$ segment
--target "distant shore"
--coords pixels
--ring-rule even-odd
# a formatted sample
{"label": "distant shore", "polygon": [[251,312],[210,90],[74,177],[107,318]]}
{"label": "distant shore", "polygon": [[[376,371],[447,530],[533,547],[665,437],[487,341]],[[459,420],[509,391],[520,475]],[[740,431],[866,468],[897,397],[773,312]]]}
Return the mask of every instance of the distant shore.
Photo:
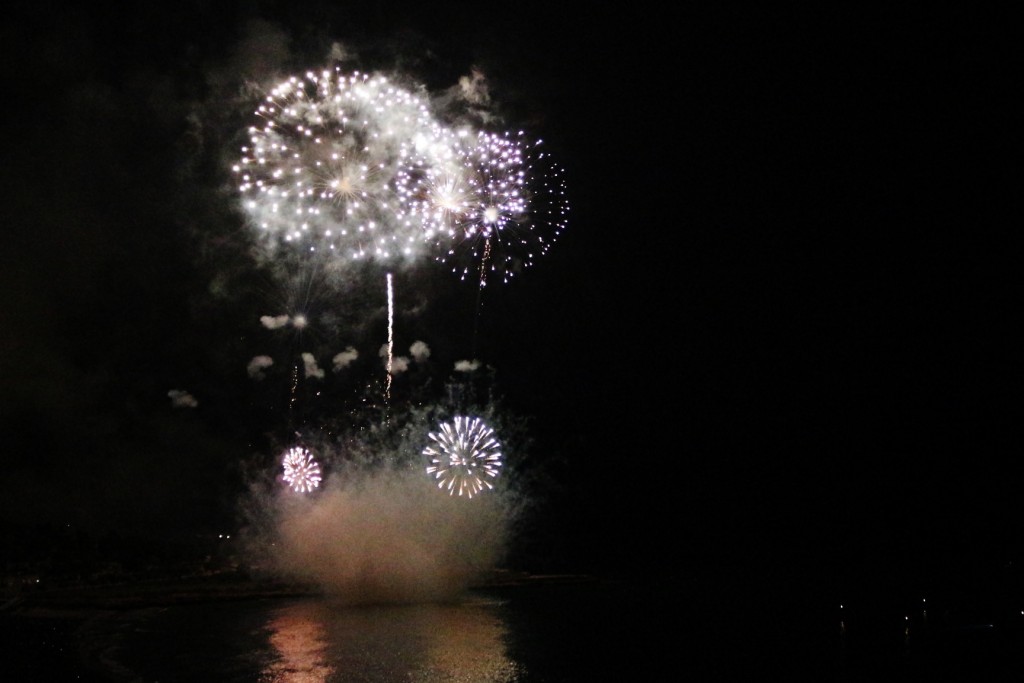
{"label": "distant shore", "polygon": [[[241,572],[223,572],[206,575],[114,582],[96,585],[71,585],[25,590],[0,596],[0,614],[48,617],[73,617],[98,610],[122,610],[200,602],[322,595],[323,591],[316,586],[270,578],[253,577]],[[594,580],[586,575],[564,574],[532,574],[520,571],[496,569],[483,575],[470,585],[469,589],[497,588],[556,583],[573,583]]]}

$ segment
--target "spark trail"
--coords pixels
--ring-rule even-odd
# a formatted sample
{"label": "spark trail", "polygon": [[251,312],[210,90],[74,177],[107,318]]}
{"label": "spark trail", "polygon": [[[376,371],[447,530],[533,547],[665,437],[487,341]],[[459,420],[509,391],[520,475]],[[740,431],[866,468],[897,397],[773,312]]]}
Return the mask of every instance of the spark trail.
{"label": "spark trail", "polygon": [[392,381],[393,359],[393,293],[392,274],[388,272],[386,277],[387,289],[388,311],[387,351],[386,372],[385,398],[386,406],[390,401],[390,390]]}

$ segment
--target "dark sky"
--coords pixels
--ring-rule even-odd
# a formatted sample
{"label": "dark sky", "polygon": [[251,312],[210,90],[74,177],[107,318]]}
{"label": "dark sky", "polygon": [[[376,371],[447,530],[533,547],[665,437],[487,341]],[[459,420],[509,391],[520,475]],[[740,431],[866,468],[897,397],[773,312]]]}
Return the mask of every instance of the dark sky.
{"label": "dark sky", "polygon": [[[135,7],[17,3],[3,27],[6,135],[0,184],[5,212],[0,267],[0,424],[5,452],[0,510],[7,521],[200,530],[227,524],[242,461],[261,449],[260,436],[286,422],[287,388],[255,387],[243,369],[262,339],[258,320],[289,295],[246,261],[224,161],[236,153],[243,85],[323,65],[336,41],[373,67],[402,70],[438,92],[478,67],[508,125],[538,135],[565,167],[572,205],[568,228],[550,253],[508,285],[488,287],[478,309],[475,288],[429,268],[398,285],[430,299],[436,315],[424,324],[439,367],[476,349],[494,367],[509,408],[531,416],[551,486],[549,519],[536,533],[536,552],[571,556],[581,562],[662,568],[677,551],[685,562],[820,566],[841,573],[857,566],[933,567],[955,557],[997,561],[1020,553],[1019,385],[1015,254],[1008,243],[1019,222],[1011,208],[1010,53],[1001,18],[968,11],[942,13],[672,9],[615,3],[573,12],[555,3],[517,3],[483,11],[479,4],[184,2]],[[195,408],[172,408],[168,390],[185,389],[199,401]]]}

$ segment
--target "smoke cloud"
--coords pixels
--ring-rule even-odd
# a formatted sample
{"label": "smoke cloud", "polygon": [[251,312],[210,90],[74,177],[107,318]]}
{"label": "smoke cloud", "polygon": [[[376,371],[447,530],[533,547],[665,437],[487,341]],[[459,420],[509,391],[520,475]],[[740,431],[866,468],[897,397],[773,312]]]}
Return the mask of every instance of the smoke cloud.
{"label": "smoke cloud", "polygon": [[415,341],[410,347],[410,353],[416,362],[421,362],[430,357],[430,350],[427,344],[421,341]]}
{"label": "smoke cloud", "polygon": [[458,372],[471,373],[477,370],[480,366],[480,360],[461,360],[455,362],[454,370]]}
{"label": "smoke cloud", "polygon": [[313,582],[344,602],[361,603],[437,601],[455,597],[502,557],[507,535],[506,513],[500,497],[480,495],[472,499],[453,497],[433,486],[423,472],[386,470],[331,478],[323,490],[300,500],[287,489],[277,502],[278,534],[272,561],[275,570],[298,579]]}
{"label": "smoke cloud", "polygon": [[258,355],[251,359],[247,367],[247,371],[250,377],[257,380],[262,380],[265,376],[263,370],[273,365],[274,361],[271,357],[264,355]]}
{"label": "smoke cloud", "polygon": [[353,347],[349,346],[343,351],[337,354],[332,359],[333,369],[336,373],[348,366],[355,360],[358,358],[358,351]]}
{"label": "smoke cloud", "polygon": [[176,408],[194,408],[198,406],[198,402],[188,391],[174,389],[167,392],[169,397],[170,397],[172,406]]}
{"label": "smoke cloud", "polygon": [[311,353],[306,352],[301,354],[304,366],[305,377],[312,378],[310,377],[321,379],[325,377],[325,372],[319,367],[315,358]]}
{"label": "smoke cloud", "polygon": [[280,315],[276,316],[261,316],[260,319],[261,324],[268,329],[277,329],[286,325],[290,322],[290,318],[288,315]]}

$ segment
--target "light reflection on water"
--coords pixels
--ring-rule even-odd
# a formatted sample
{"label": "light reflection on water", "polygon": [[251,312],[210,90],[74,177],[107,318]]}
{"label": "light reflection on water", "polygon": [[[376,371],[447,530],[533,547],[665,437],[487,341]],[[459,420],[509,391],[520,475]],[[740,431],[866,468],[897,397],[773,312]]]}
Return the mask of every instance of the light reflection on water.
{"label": "light reflection on water", "polygon": [[328,601],[310,599],[284,605],[273,611],[267,624],[272,655],[260,676],[261,683],[325,683],[329,681],[405,681],[428,683],[447,681],[510,683],[521,680],[524,668],[508,657],[506,645],[506,627],[497,610],[499,604],[483,600],[454,604],[346,607],[333,605]]}
{"label": "light reflection on water", "polygon": [[[206,680],[222,683],[396,683],[567,683],[582,680],[635,680],[639,670],[674,669],[695,655],[692,630],[680,630],[685,624],[657,590],[657,599],[626,584],[583,581],[541,583],[469,592],[456,602],[368,606],[345,605],[320,596],[205,602],[139,610],[94,620],[83,635],[83,647],[108,680],[136,683],[193,683]],[[665,618],[652,618],[651,609],[663,617],[675,615],[674,628],[664,629]]]}
{"label": "light reflection on water", "polygon": [[667,680],[760,680],[765,670],[813,675],[811,680],[877,681],[898,674],[924,680],[958,671],[964,680],[975,680],[981,672],[994,679],[1015,680],[1024,646],[1024,609],[1018,609],[1011,619],[991,621],[956,615],[937,600],[897,609],[887,600],[856,599],[824,607],[784,598],[723,601],[671,590],[672,585],[584,581],[576,582],[540,582],[471,592],[461,602],[396,606],[346,606],[317,596],[198,603],[98,615],[78,633],[78,646],[103,674],[102,680],[137,683],[239,683],[374,682],[451,683],[573,683],[580,681]]}
{"label": "light reflection on water", "polygon": [[269,639],[270,644],[278,654],[278,658],[272,661],[261,674],[260,680],[270,682],[325,682],[334,669],[327,662],[325,656],[326,641],[324,624],[307,605],[298,605],[280,611],[269,624],[271,632]]}

